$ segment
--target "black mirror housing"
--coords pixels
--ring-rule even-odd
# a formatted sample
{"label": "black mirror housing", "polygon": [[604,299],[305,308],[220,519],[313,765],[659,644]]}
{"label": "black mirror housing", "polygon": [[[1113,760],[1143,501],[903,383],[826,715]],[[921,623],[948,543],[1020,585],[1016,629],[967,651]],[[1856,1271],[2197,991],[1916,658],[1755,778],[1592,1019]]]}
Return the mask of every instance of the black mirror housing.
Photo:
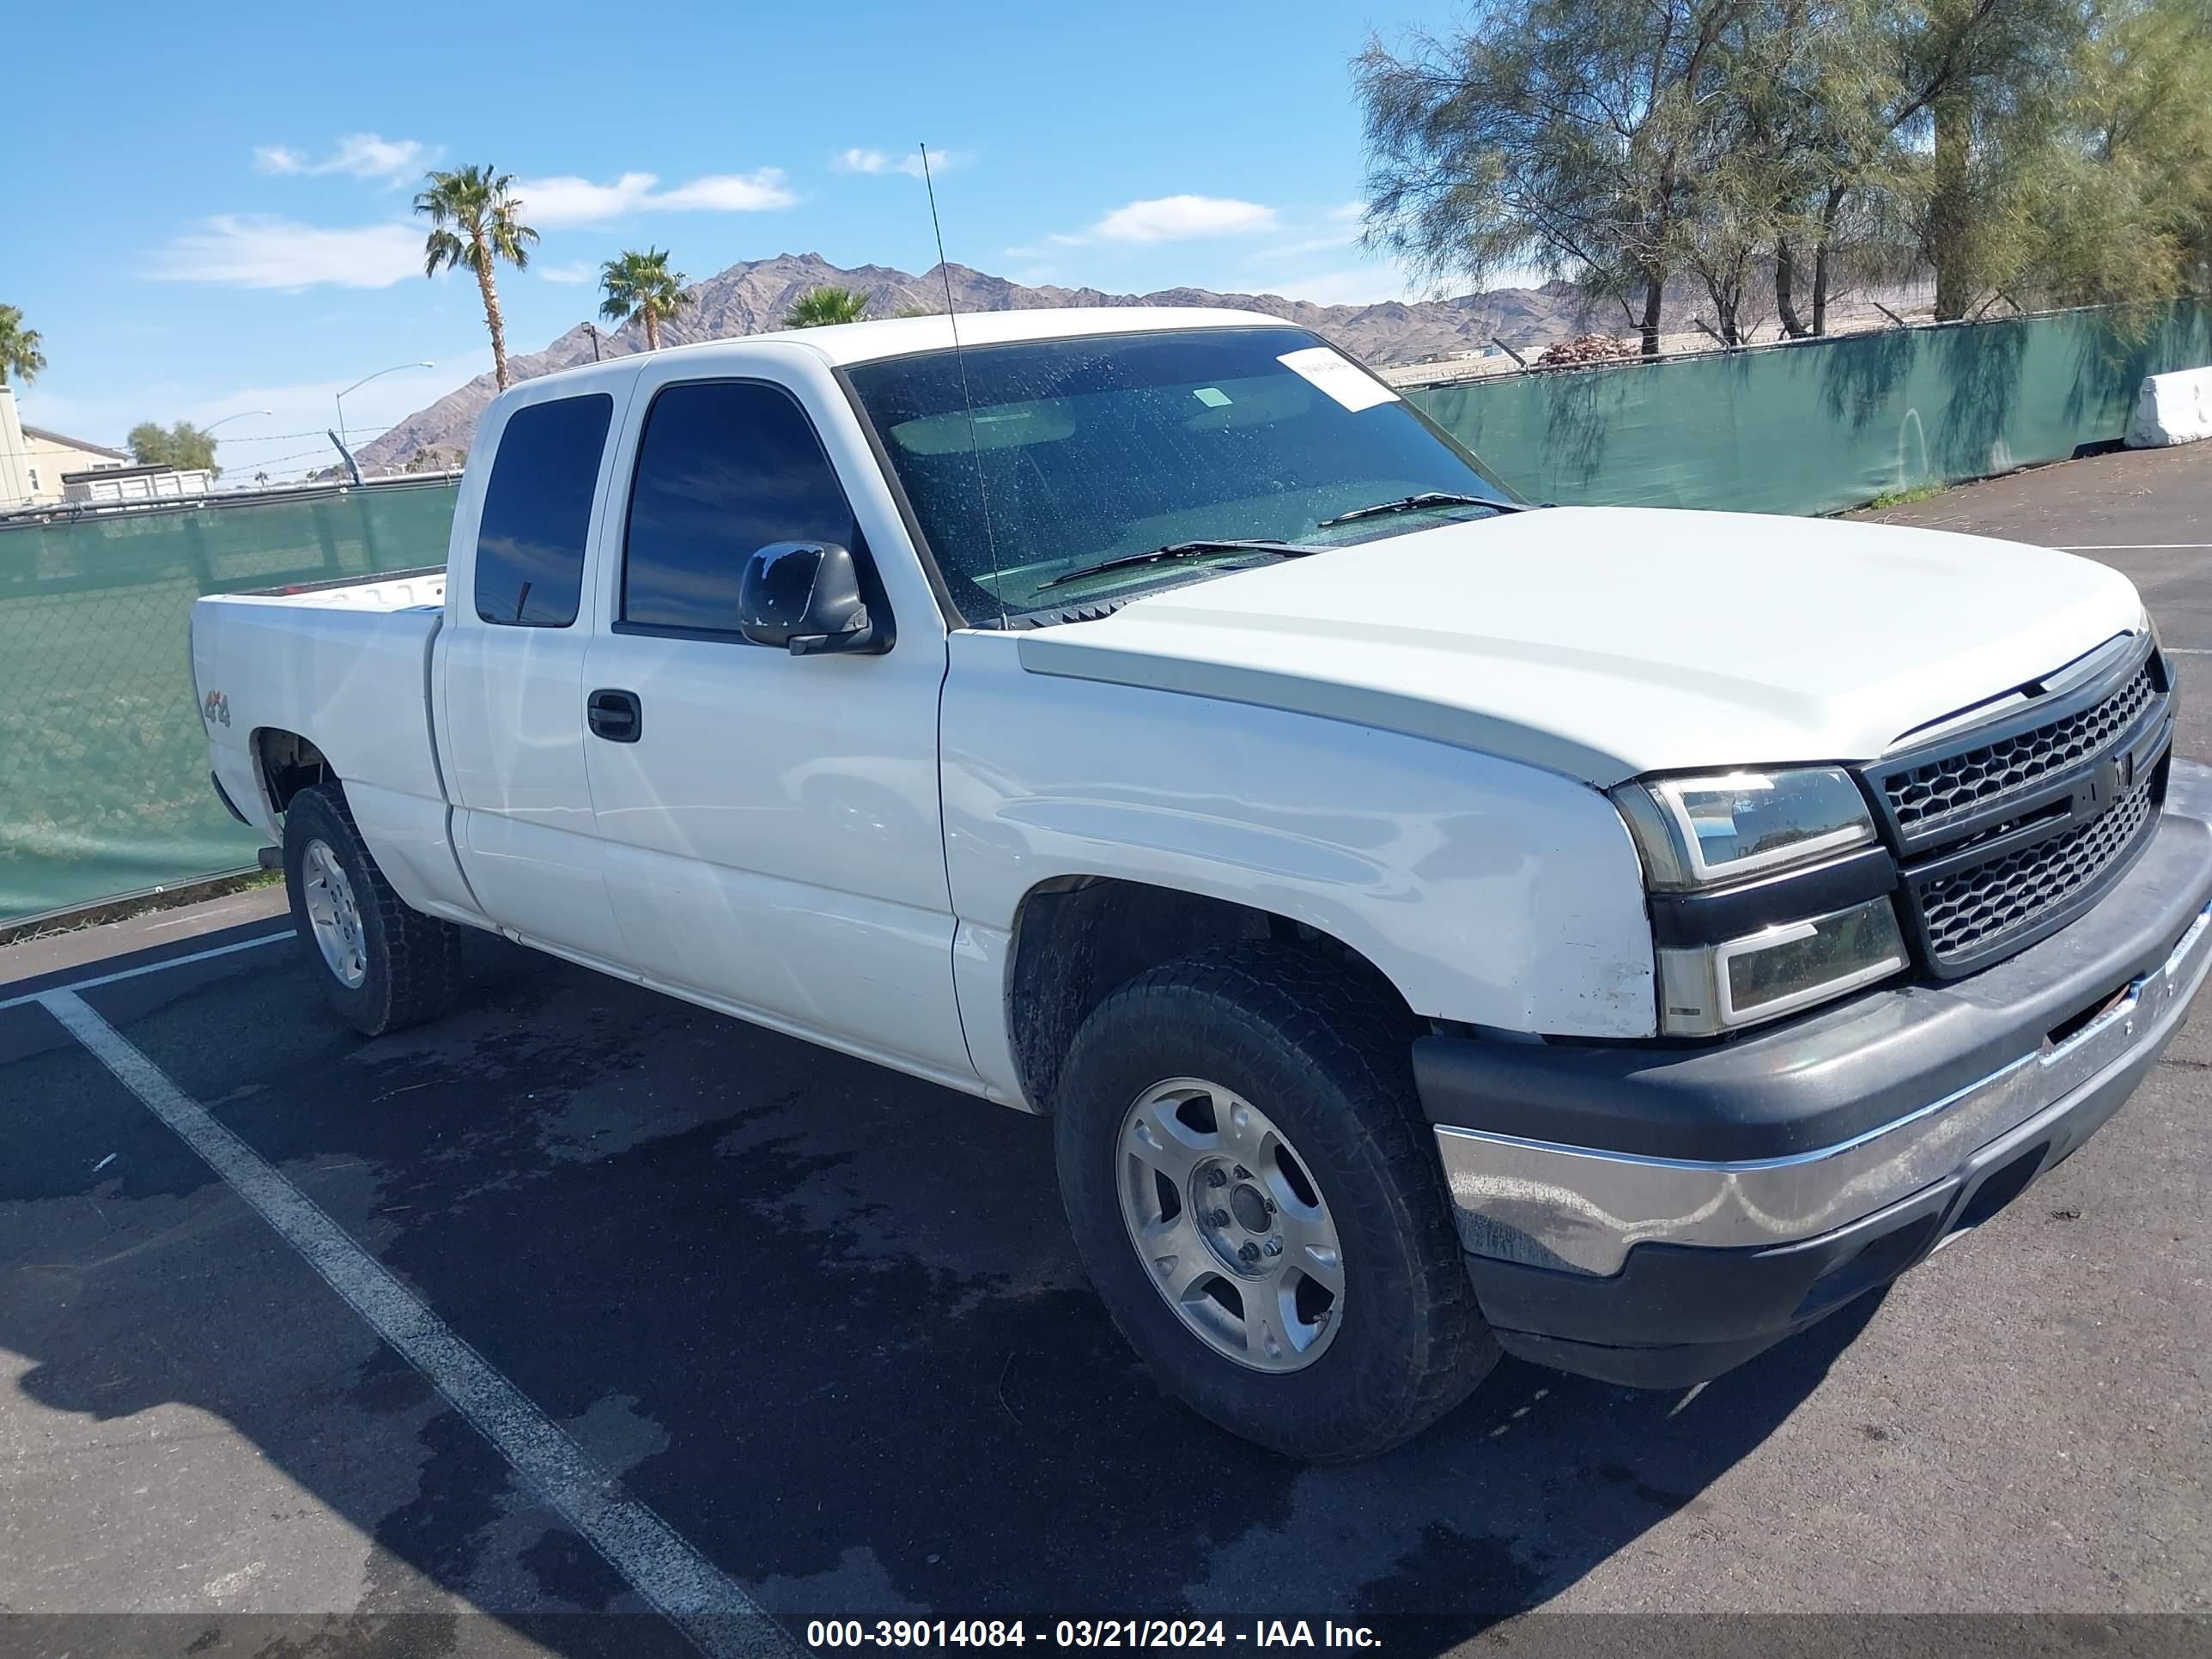
{"label": "black mirror housing", "polygon": [[740,632],[751,642],[784,647],[794,655],[839,653],[879,653],[890,647],[889,630],[874,621],[862,591],[859,562],[850,550],[838,544],[812,541],[787,541],[769,544],[751,554],[742,575],[738,599]]}

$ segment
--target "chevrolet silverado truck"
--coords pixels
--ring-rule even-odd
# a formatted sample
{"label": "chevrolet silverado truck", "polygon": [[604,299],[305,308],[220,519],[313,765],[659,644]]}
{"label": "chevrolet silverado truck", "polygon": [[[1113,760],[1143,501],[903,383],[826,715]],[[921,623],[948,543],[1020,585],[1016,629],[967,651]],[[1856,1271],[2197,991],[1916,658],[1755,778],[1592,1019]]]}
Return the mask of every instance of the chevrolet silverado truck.
{"label": "chevrolet silverado truck", "polygon": [[1309,332],[1243,312],[1125,308],[887,320],[645,353],[528,380],[489,406],[460,484],[445,566],[345,586],[198,601],[192,655],[219,793],[282,848],[301,953],[341,1017],[371,1035],[434,1018],[458,994],[464,932],[480,928],[684,1000],[1049,1119],[1073,1243],[1106,1307],[1169,1390],[1230,1431],[1302,1459],[1352,1459],[1400,1443],[1450,1409],[1505,1352],[1620,1383],[1682,1387],[1714,1376],[1894,1278],[1996,1213],[2103,1124],[2155,1061],[2212,963],[2212,793],[2205,769],[2172,758],[2174,672],[2130,581],[2093,562],[2030,546],[1868,524],[1527,504],[1390,387]]}

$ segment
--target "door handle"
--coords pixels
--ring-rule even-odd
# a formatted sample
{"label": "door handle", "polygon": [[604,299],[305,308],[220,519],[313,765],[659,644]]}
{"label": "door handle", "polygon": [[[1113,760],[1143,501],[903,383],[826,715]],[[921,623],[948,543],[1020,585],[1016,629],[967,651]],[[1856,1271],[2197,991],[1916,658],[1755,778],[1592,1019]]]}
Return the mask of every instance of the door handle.
{"label": "door handle", "polygon": [[610,742],[636,743],[641,735],[642,720],[641,702],[634,692],[616,689],[599,689],[590,693],[586,702],[587,725],[593,734]]}

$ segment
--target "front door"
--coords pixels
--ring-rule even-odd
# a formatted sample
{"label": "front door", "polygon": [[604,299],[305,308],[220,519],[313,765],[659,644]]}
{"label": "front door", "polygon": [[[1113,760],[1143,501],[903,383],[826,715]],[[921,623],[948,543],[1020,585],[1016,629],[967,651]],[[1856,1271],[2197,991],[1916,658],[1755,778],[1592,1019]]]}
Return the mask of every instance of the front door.
{"label": "front door", "polygon": [[[684,380],[680,360],[648,366],[634,397],[644,412],[621,470],[629,484],[601,544],[615,568],[604,586],[607,616],[586,658],[583,693],[599,715],[586,752],[608,890],[632,960],[647,979],[766,1023],[954,1079],[972,1079],[954,997],[951,958],[953,927],[940,838],[936,724],[945,661],[945,632],[882,486],[848,492],[822,432],[849,457],[860,451],[854,417],[825,396],[811,411],[788,389],[763,380]],[[802,538],[839,541],[865,556],[876,546],[896,642],[885,654],[800,656],[747,642],[737,630],[738,585],[748,556],[768,543]]]}

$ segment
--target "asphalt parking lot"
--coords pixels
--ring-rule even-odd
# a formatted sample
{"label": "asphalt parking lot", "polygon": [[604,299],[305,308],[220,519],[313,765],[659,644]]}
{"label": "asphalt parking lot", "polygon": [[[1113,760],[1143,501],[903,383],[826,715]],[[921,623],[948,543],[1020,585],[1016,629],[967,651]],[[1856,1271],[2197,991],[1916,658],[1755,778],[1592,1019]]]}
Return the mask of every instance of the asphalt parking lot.
{"label": "asphalt parking lot", "polygon": [[[2212,1016],[2201,1012],[2115,1122],[1999,1218],[1873,1300],[1687,1395],[1615,1389],[1508,1361],[1467,1407],[1410,1448],[1351,1469],[1304,1470],[1228,1439],[1162,1398],[1114,1334],[1073,1264],[1042,1122],[485,940],[467,1011],[407,1036],[366,1042],[328,1018],[276,918],[246,900],[216,921],[0,951],[0,1651],[676,1653],[689,1637],[714,1650],[769,1650],[813,1618],[1426,1615],[1398,1647],[1437,1652],[1524,1612],[2212,1613]],[[1877,516],[2093,550],[2141,582],[2188,680],[2212,647],[2212,448],[2086,460],[1968,489]],[[293,1188],[335,1228],[288,1236],[254,1205]],[[2182,751],[2212,760],[2212,711],[2185,690]],[[73,1032],[38,995],[60,986],[97,1019]],[[365,1304],[404,1331],[398,1347],[362,1319]]]}

